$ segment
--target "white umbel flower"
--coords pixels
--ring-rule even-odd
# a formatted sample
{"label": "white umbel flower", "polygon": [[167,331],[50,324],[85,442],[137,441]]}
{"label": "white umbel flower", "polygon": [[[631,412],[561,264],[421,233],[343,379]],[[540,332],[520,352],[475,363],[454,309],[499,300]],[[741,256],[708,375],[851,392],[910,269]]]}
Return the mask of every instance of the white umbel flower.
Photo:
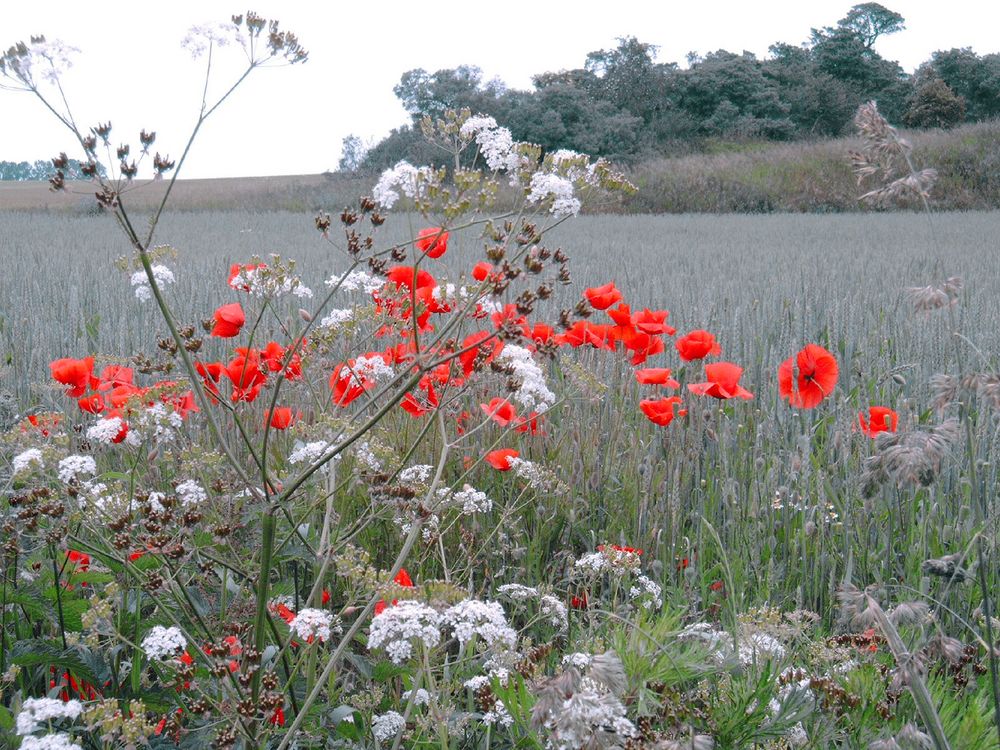
{"label": "white umbel flower", "polygon": [[410,600],[404,600],[395,605],[386,608],[373,618],[369,633],[368,647],[371,651],[382,649],[396,665],[401,664],[408,660],[413,654],[414,643],[419,641],[427,648],[432,648],[440,642],[442,618],[437,611],[422,603]]}
{"label": "white umbel flower", "polygon": [[187,641],[178,627],[166,627],[156,624],[141,641],[141,647],[149,658],[157,660],[177,655],[185,649]]}
{"label": "white umbel flower", "polygon": [[574,188],[572,182],[567,178],[550,173],[536,172],[531,179],[527,200],[528,204],[541,204],[551,200],[550,212],[556,219],[578,214],[581,208],[581,201],[574,196]]}
{"label": "white umbel flower", "polygon": [[44,468],[45,464],[41,450],[36,448],[31,448],[15,456],[12,461],[12,474],[16,475],[25,471],[33,464],[40,468]]}
{"label": "white umbel flower", "polygon": [[372,725],[372,733],[375,739],[380,743],[395,738],[396,735],[405,728],[405,721],[402,715],[394,711],[389,711],[384,714],[373,716]]}
{"label": "white umbel flower", "polygon": [[289,622],[290,629],[297,635],[308,642],[317,639],[322,642],[330,639],[332,618],[331,614],[327,611],[313,608],[306,608],[298,612],[294,619]]}
{"label": "white umbel flower", "polygon": [[79,475],[88,475],[93,476],[96,472],[96,463],[93,457],[78,455],[72,455],[60,460],[58,467],[58,477],[63,483],[68,484],[75,480]]}
{"label": "white umbel flower", "polygon": [[24,701],[16,719],[16,732],[20,735],[25,735],[33,733],[46,724],[54,720],[64,719],[73,720],[77,718],[82,711],[82,703],[77,700],[64,701],[50,698],[29,698]]}
{"label": "white umbel flower", "polygon": [[466,599],[451,607],[443,613],[443,619],[454,631],[455,636],[461,645],[465,645],[478,635],[488,647],[501,645],[512,648],[516,645],[517,635],[508,623],[503,609],[499,603],[492,601],[484,601],[473,599]]}
{"label": "white umbel flower", "polygon": [[82,750],[81,746],[73,741],[69,735],[62,733],[50,734],[39,737],[29,736],[23,738],[20,746],[20,750]]}
{"label": "white umbel flower", "polygon": [[[153,298],[152,290],[145,270],[140,270],[133,273],[130,278],[130,282],[134,289],[134,293],[136,298],[141,301],[147,301]],[[173,273],[167,266],[157,263],[151,264],[151,270],[158,287],[162,288],[167,285],[175,282],[175,277]]]}

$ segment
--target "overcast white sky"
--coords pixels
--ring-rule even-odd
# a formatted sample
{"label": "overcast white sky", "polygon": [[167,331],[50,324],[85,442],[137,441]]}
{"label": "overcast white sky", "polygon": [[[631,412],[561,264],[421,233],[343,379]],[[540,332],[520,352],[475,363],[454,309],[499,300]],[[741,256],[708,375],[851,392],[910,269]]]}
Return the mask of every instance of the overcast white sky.
{"label": "overcast white sky", "polygon": [[[342,138],[350,133],[377,139],[408,119],[391,91],[404,71],[419,67],[432,71],[468,63],[480,66],[486,78],[499,77],[512,87],[528,87],[533,73],[579,67],[589,51],[616,46],[616,37],[633,36],[660,47],[658,60],[683,62],[688,51],[749,50],[763,57],[773,42],[802,43],[813,28],[836,24],[856,0],[745,0],[612,2],[516,0],[487,5],[474,2],[389,0],[376,3],[291,0],[265,0],[251,4],[259,14],[280,19],[283,27],[296,32],[311,55],[306,65],[258,71],[207,125],[182,176],[201,177],[317,173],[337,166]],[[244,7],[217,0],[150,2],[111,0],[99,3],[59,0],[5,3],[0,42],[3,48],[40,32],[78,47],[80,54],[64,83],[78,122],[112,121],[112,141],[135,141],[140,127],[158,131],[157,148],[176,158],[193,123],[205,68],[179,46],[190,25],[226,20]],[[905,16],[907,29],[877,42],[878,51],[910,72],[935,50],[969,46],[979,53],[1000,51],[1000,4],[993,0],[884,0],[883,4]],[[0,160],[35,160],[65,150],[77,156],[68,135],[32,96],[0,90]]]}

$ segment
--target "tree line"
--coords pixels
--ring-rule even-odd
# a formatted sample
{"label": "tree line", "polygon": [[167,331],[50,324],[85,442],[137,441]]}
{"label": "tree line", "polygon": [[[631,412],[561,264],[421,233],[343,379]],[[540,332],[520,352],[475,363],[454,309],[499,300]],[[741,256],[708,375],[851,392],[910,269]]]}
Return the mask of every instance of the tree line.
{"label": "tree line", "polygon": [[340,169],[377,171],[404,159],[417,163],[435,163],[439,158],[422,139],[419,123],[424,116],[436,118],[446,110],[464,108],[492,116],[511,130],[514,139],[537,143],[547,150],[570,149],[632,163],[658,156],[684,154],[732,142],[757,140],[780,141],[838,136],[847,130],[858,105],[873,98],[890,121],[917,128],[944,127],[996,117],[1000,112],[1000,54],[978,55],[969,48],[937,51],[912,74],[905,73],[897,62],[884,59],[873,47],[878,38],[904,29],[906,19],[876,2],[855,5],[835,26],[812,30],[809,40],[801,45],[775,43],[763,60],[749,52],[716,51],[702,56],[689,54],[686,67],[656,61],[657,48],[632,37],[619,39],[616,48],[588,53],[582,68],[534,75],[532,90],[511,89],[498,80],[484,80],[480,69],[470,64],[431,73],[420,68],[405,72],[393,90],[412,119],[369,149],[356,135],[345,139]]}

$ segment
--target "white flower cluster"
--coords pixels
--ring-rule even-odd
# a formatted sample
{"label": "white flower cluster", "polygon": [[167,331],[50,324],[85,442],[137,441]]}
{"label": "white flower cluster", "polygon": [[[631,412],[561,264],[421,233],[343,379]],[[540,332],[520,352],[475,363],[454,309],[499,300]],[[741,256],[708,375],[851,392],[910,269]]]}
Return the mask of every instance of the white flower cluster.
{"label": "white flower cluster", "polygon": [[289,623],[289,628],[301,638],[308,641],[315,638],[322,642],[328,640],[331,634],[332,616],[328,611],[312,608],[305,608],[298,612],[294,618]]}
{"label": "white flower cluster", "polygon": [[296,444],[295,450],[289,455],[288,460],[290,464],[296,464],[304,462],[313,463],[325,455],[330,446],[326,441],[320,440],[302,444]]}
{"label": "white flower cluster", "polygon": [[83,706],[79,700],[64,701],[50,698],[29,698],[24,701],[16,719],[16,732],[20,735],[25,735],[33,733],[49,722],[60,719],[74,720],[81,714]]}
{"label": "white flower cluster", "polygon": [[396,605],[387,608],[373,618],[369,633],[368,644],[369,650],[383,649],[392,661],[398,665],[408,660],[413,654],[414,640],[419,640],[427,648],[432,648],[440,642],[442,618],[437,611],[426,605],[412,600],[401,600]]}
{"label": "white flower cluster", "polygon": [[506,729],[513,724],[513,718],[502,701],[497,699],[492,709],[482,715],[482,721],[485,725],[490,726],[496,725]]}
{"label": "white flower cluster", "polygon": [[409,701],[412,695],[414,705],[429,705],[431,698],[430,694],[426,689],[418,688],[415,693],[411,690],[404,691],[401,696],[404,701]]}
{"label": "white flower cluster", "polygon": [[179,413],[167,407],[165,403],[157,403],[142,411],[129,427],[133,430],[139,429],[150,433],[151,437],[159,442],[168,442],[174,440],[174,431],[183,424],[183,419]]}
{"label": "white flower cluster", "polygon": [[113,440],[117,437],[124,427],[124,422],[120,417],[116,417],[103,418],[99,419],[95,424],[88,428],[86,433],[87,439],[93,441],[104,444],[111,444]]}
{"label": "white flower cluster", "polygon": [[734,653],[732,636],[717,629],[709,623],[699,622],[687,626],[677,635],[680,640],[700,640],[713,650],[712,657],[717,663],[722,664],[735,656],[741,665],[746,666],[767,659],[781,660],[786,655],[786,649],[781,642],[769,634],[755,629],[746,629],[740,634],[738,650]]}
{"label": "white flower cluster", "polygon": [[142,649],[150,659],[161,659],[176,655],[186,648],[186,640],[179,628],[173,626],[167,627],[156,625],[146,634],[141,643]]}
{"label": "white flower cluster", "polygon": [[609,545],[595,552],[587,554],[575,561],[575,567],[584,572],[596,574],[608,572],[619,575],[629,571],[637,571],[642,563],[638,552],[621,549],[616,549]]}
{"label": "white flower cluster", "polygon": [[69,735],[62,733],[57,733],[36,737],[32,736],[24,737],[20,745],[20,750],[82,750],[81,745],[75,743]]}
{"label": "white flower cluster", "polygon": [[405,160],[401,160],[393,167],[384,171],[373,189],[372,196],[377,203],[386,209],[391,209],[403,194],[411,199],[421,197],[434,176],[433,170],[428,167],[417,168]]}
{"label": "white flower cluster", "polygon": [[354,451],[356,457],[360,463],[370,470],[377,472],[382,470],[382,464],[367,441],[363,441],[356,444]]}
{"label": "white flower cluster", "polygon": [[382,288],[385,284],[384,280],[375,277],[362,270],[350,271],[346,276],[335,274],[326,280],[326,286],[333,287],[340,283],[339,290],[351,292],[361,290],[368,294],[372,293]]}
{"label": "white flower cluster", "polygon": [[193,479],[188,479],[176,485],[175,491],[182,505],[186,507],[192,505],[196,505],[206,501],[208,497],[206,490]]}
{"label": "white flower cluster", "polygon": [[16,475],[26,470],[34,463],[39,468],[45,468],[44,459],[41,450],[36,448],[30,448],[13,457],[12,464],[12,474]]}
{"label": "white flower cluster", "polygon": [[634,600],[641,600],[641,606],[646,609],[658,609],[662,607],[663,603],[661,597],[661,586],[643,574],[639,573],[635,576],[634,583],[630,589],[630,597]]}
{"label": "white flower cluster", "polygon": [[427,465],[415,465],[402,470],[399,474],[399,479],[402,484],[423,484],[427,482],[430,477],[434,467]]}
{"label": "white flower cluster", "polygon": [[80,475],[86,474],[92,476],[96,473],[96,463],[93,457],[89,456],[75,455],[71,455],[59,461],[58,468],[58,476],[61,481],[66,484],[70,484]]}
{"label": "white flower cluster", "polygon": [[490,511],[493,505],[492,500],[483,492],[478,490],[466,483],[461,490],[453,492],[446,488],[438,491],[438,496],[443,503],[462,507],[462,514],[471,515],[478,513],[486,513]]}
{"label": "white flower cluster", "polygon": [[504,584],[498,587],[498,593],[516,602],[533,600],[539,597],[539,591],[535,588],[515,583],[510,584]]}
{"label": "white flower cluster", "polygon": [[562,601],[551,595],[543,595],[539,601],[539,609],[542,615],[547,617],[552,626],[564,631],[568,626],[568,613],[566,607]]}
{"label": "white flower cluster", "polygon": [[505,171],[515,174],[521,165],[521,161],[516,151],[516,144],[509,129],[499,126],[493,117],[478,115],[467,119],[460,128],[460,136],[465,139],[470,140],[474,138],[489,169],[495,172]]}
{"label": "white flower cluster", "polygon": [[512,368],[514,372],[514,376],[520,383],[519,387],[512,395],[513,399],[527,409],[539,411],[549,409],[555,401],[556,397],[547,386],[541,369],[528,349],[512,344],[506,344],[497,357],[497,361]]}
{"label": "white flower cluster", "polygon": [[451,627],[457,640],[464,646],[476,636],[480,637],[489,649],[498,645],[512,648],[516,645],[517,635],[508,623],[503,609],[499,603],[492,601],[483,601],[475,599],[467,599],[447,609],[442,616],[443,622]]}
{"label": "white flower cluster", "polygon": [[484,675],[478,675],[466,680],[462,685],[471,691],[475,692],[479,690],[484,686],[490,684],[490,678]]}
{"label": "white flower cluster", "polygon": [[564,492],[566,488],[554,472],[540,464],[518,457],[511,457],[508,462],[509,466],[517,476],[526,481],[532,489],[553,494],[558,494]]}
{"label": "white flower cluster", "polygon": [[26,58],[22,58],[18,60],[19,71],[27,81],[38,83],[38,77],[53,84],[57,83],[59,76],[72,66],[72,56],[80,51],[58,40],[41,42],[33,42],[29,48],[29,54]]}
{"label": "white flower cluster", "polygon": [[581,208],[581,201],[574,196],[574,186],[570,179],[555,174],[543,172],[536,172],[531,178],[527,200],[528,204],[541,204],[551,199],[552,203],[550,213],[556,218],[562,218],[578,214]]}
{"label": "white flower cluster", "polygon": [[332,309],[320,322],[320,327],[335,330],[339,328],[352,319],[354,314],[353,310],[349,308],[343,309]]}
{"label": "white flower cluster", "polygon": [[[130,278],[130,282],[134,289],[135,298],[143,302],[152,299],[152,288],[149,283],[145,270],[140,270],[133,273]],[[162,289],[165,285],[170,284],[175,282],[175,277],[173,273],[167,266],[155,262],[151,267],[152,274],[158,286]]]}
{"label": "white flower cluster", "polygon": [[190,27],[186,35],[182,40],[181,46],[191,54],[193,59],[197,59],[203,55],[212,47],[225,47],[234,43],[241,46],[245,45],[245,39],[239,29],[234,24],[218,22],[194,26]]}
{"label": "white flower cluster", "polygon": [[393,368],[389,365],[381,354],[375,354],[369,357],[361,356],[356,358],[351,368],[351,376],[359,386],[363,386],[363,382],[365,378],[371,379],[377,383],[391,380],[395,374]]}
{"label": "white flower cluster", "polygon": [[252,296],[264,298],[276,298],[291,293],[298,298],[313,298],[313,291],[303,284],[300,278],[296,276],[285,276],[277,274],[266,265],[261,265],[255,268],[241,267],[229,282],[230,287],[239,290],[246,290]]}
{"label": "white flower cluster", "polygon": [[405,721],[402,715],[395,711],[388,711],[387,713],[373,716],[372,725],[372,732],[375,739],[379,742],[384,742],[393,738],[405,728]]}

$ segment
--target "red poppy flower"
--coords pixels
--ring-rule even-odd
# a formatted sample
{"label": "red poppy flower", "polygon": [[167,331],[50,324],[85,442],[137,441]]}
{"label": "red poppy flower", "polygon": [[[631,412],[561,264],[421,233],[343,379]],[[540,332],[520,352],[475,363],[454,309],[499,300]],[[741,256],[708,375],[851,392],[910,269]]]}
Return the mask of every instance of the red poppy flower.
{"label": "red poppy flower", "polygon": [[488,331],[479,331],[468,336],[463,340],[460,348],[462,352],[458,358],[462,366],[463,373],[467,378],[476,368],[477,364],[483,366],[489,363],[499,354],[503,347],[503,343]]}
{"label": "red poppy flower", "polygon": [[276,407],[270,415],[270,419],[268,419],[268,413],[265,409],[265,424],[269,423],[271,428],[279,430],[283,430],[289,428],[296,420],[296,416],[290,407]]}
{"label": "red poppy flower", "polygon": [[50,369],[53,379],[62,384],[68,386],[67,395],[72,398],[80,398],[88,389],[96,387],[98,381],[93,375],[93,367],[94,361],[93,356],[81,359],[67,358],[58,359],[50,363]]}
{"label": "red poppy flower", "polygon": [[640,331],[651,335],[664,334],[672,336],[676,333],[676,328],[666,324],[666,320],[669,315],[669,311],[664,310],[652,311],[647,308],[640,313],[637,313],[632,316],[632,324]]}
{"label": "red poppy flower", "polygon": [[592,323],[581,320],[576,322],[562,334],[555,335],[554,340],[561,345],[568,345],[574,348],[587,344],[599,349],[615,350],[615,339],[609,335],[612,328],[606,325]]}
{"label": "red poppy flower", "polygon": [[573,595],[570,600],[570,606],[574,609],[582,610],[588,608],[588,598],[586,592],[581,592],[580,596]]}
{"label": "red poppy flower", "polygon": [[648,385],[663,385],[670,388],[677,388],[680,386],[679,382],[672,378],[670,368],[648,368],[635,371],[636,380],[639,384]]}
{"label": "red poppy flower", "polygon": [[508,449],[500,449],[492,451],[486,454],[485,461],[499,471],[507,471],[511,469],[511,465],[512,459],[519,457],[519,450],[506,448]]}
{"label": "red poppy flower", "polygon": [[285,725],[285,715],[282,707],[280,705],[275,711],[270,720],[270,724],[282,727]]}
{"label": "red poppy flower", "polygon": [[860,431],[867,436],[874,439],[880,432],[896,432],[898,424],[898,416],[897,412],[887,407],[881,406],[871,406],[867,418],[863,411],[859,413],[859,421]]}
{"label": "red poppy flower", "polygon": [[100,414],[105,408],[105,404],[102,396],[98,393],[94,393],[87,396],[83,397],[78,400],[78,405],[81,411],[93,414]]}
{"label": "red poppy flower", "polygon": [[414,282],[414,274],[416,270],[416,289],[428,287],[432,288],[438,285],[433,276],[428,272],[422,269],[417,270],[410,266],[395,266],[389,270],[387,277],[388,281],[394,283],[397,289],[402,288],[410,289]]}
{"label": "red poppy flower", "polygon": [[100,383],[98,390],[106,390],[121,386],[134,386],[134,373],[132,368],[115,365],[109,365],[103,369],[100,378]]}
{"label": "red poppy flower", "polygon": [[682,409],[678,411],[677,409],[683,401],[680,396],[672,396],[654,400],[644,400],[640,401],[640,408],[649,420],[660,426],[666,426],[670,424],[675,416],[685,416],[687,412]]}
{"label": "red poppy flower", "polygon": [[622,300],[623,296],[612,281],[602,286],[591,288],[587,288],[584,293],[591,306],[598,310],[605,310],[614,304]]}
{"label": "red poppy flower", "polygon": [[488,404],[482,403],[480,406],[484,412],[501,426],[506,427],[518,417],[512,404],[506,399],[495,397]]}
{"label": "red poppy flower", "polygon": [[735,398],[752,399],[754,395],[739,385],[739,379],[743,371],[741,367],[729,362],[717,362],[705,366],[705,372],[708,382],[688,384],[688,389],[695,394],[711,396],[718,399],[726,399]]}
{"label": "red poppy flower", "polygon": [[782,363],[778,370],[779,393],[782,398],[787,399],[792,407],[809,409],[818,406],[821,401],[832,392],[838,379],[839,369],[835,356],[824,348],[816,344],[808,344],[799,352]]}
{"label": "red poppy flower", "polygon": [[476,264],[473,269],[472,273],[472,277],[476,280],[481,282],[486,280],[493,272],[494,266],[487,262],[483,261]]}
{"label": "red poppy flower", "polygon": [[224,338],[231,338],[237,336],[245,322],[245,315],[239,303],[231,303],[220,307],[214,312],[213,316],[215,324],[211,331],[212,336]]}
{"label": "red poppy flower", "polygon": [[449,233],[443,230],[439,227],[432,227],[423,229],[419,231],[415,242],[415,246],[429,257],[436,259],[442,256],[446,251],[449,237]]}
{"label": "red poppy flower", "polygon": [[648,357],[661,353],[665,350],[665,345],[660,337],[640,332],[638,332],[624,343],[625,347],[634,353],[631,359],[631,365],[639,365],[644,363]]}
{"label": "red poppy flower", "polygon": [[[261,351],[261,356],[269,371],[278,372],[282,370],[288,350],[275,341],[270,341]],[[299,353],[294,353],[284,368],[284,377],[288,380],[295,380],[302,377],[302,362]]]}
{"label": "red poppy flower", "polygon": [[552,340],[554,334],[554,330],[552,326],[542,323],[536,323],[533,327],[524,326],[524,335],[537,344],[544,344]]}
{"label": "red poppy flower", "polygon": [[518,417],[515,421],[515,430],[520,433],[527,433],[533,435],[539,434],[539,427],[538,423],[540,418],[538,412],[533,411],[526,417]]}
{"label": "red poppy flower", "polygon": [[717,356],[721,354],[721,347],[717,342],[712,334],[702,328],[690,332],[675,342],[676,347],[682,360],[689,361],[703,358],[707,356]]}
{"label": "red poppy flower", "polygon": [[267,378],[266,374],[262,371],[260,358],[258,350],[246,348],[238,348],[234,357],[223,372],[232,383],[233,387],[231,398],[234,401],[242,401],[251,402],[255,400]]}
{"label": "red poppy flower", "polygon": [[425,395],[422,397],[415,396],[412,392],[405,395],[400,404],[402,408],[415,418],[420,417],[434,410],[439,404],[439,400],[432,380],[429,375],[424,375],[418,383],[418,389],[424,391]]}

